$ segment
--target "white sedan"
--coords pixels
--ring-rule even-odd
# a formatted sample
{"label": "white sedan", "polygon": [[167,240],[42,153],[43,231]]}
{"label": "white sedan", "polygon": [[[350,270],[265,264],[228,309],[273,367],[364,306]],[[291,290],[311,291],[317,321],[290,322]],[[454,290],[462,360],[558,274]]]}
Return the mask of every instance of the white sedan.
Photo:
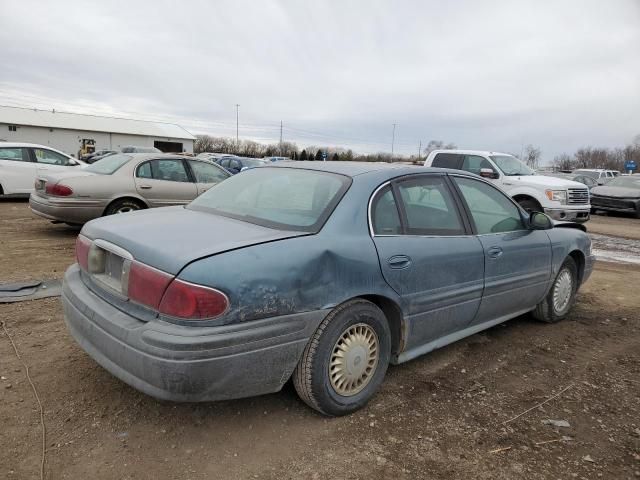
{"label": "white sedan", "polygon": [[1,142],[0,147],[0,195],[23,196],[28,197],[34,190],[35,179],[38,174],[48,174],[65,171],[85,165],[85,163],[62,152],[49,147],[35,144]]}

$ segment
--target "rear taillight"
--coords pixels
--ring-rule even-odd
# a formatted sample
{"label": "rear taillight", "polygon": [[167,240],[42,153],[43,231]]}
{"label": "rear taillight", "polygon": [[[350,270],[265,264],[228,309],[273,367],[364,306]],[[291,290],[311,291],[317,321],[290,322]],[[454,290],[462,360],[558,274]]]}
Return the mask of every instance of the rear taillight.
{"label": "rear taillight", "polygon": [[73,190],[69,187],[65,185],[57,184],[53,184],[47,183],[45,190],[47,194],[55,196],[69,196],[73,194]]}
{"label": "rear taillight", "polygon": [[223,293],[215,289],[193,284],[177,279],[173,280],[164,293],[159,308],[159,312],[165,315],[182,319],[193,320],[211,319],[220,316],[228,310],[229,302],[227,296]]}
{"label": "rear taillight", "polygon": [[169,284],[173,278],[173,276],[133,260],[129,269],[127,296],[133,301],[147,306],[156,310],[158,309],[163,295]]}
{"label": "rear taillight", "polygon": [[83,270],[88,271],[88,262],[89,252],[91,245],[91,241],[87,238],[82,235],[78,235],[76,242],[75,248],[76,252],[76,258],[78,263]]}

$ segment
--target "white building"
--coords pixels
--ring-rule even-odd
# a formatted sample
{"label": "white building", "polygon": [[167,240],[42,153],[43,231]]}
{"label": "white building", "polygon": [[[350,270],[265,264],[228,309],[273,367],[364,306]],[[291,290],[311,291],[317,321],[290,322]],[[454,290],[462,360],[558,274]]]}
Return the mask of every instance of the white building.
{"label": "white building", "polygon": [[0,106],[0,141],[33,143],[50,146],[76,157],[84,139],[95,140],[95,150],[118,150],[125,146],[134,146],[155,147],[166,152],[193,152],[193,144],[195,137],[183,128],[175,124],[61,112],[53,110],[43,110]]}

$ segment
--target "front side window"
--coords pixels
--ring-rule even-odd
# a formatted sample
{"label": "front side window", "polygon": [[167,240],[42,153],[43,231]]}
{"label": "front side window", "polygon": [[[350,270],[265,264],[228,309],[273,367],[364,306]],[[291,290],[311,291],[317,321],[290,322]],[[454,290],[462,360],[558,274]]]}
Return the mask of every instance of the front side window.
{"label": "front side window", "polygon": [[30,161],[27,154],[26,150],[22,148],[0,148],[0,160],[6,160],[24,162],[28,162]]}
{"label": "front side window", "polygon": [[372,221],[374,234],[381,235],[397,235],[402,233],[402,228],[399,214],[393,193],[390,186],[386,186],[381,190],[378,193],[372,204]]}
{"label": "front side window", "polygon": [[489,161],[485,158],[481,156],[473,155],[465,155],[464,158],[461,169],[475,174],[480,175],[482,169],[490,169],[495,172],[493,167]]}
{"label": "front side window", "polygon": [[292,168],[267,167],[259,169],[251,169],[217,184],[192,202],[187,208],[213,213],[271,228],[315,233],[320,229],[348,188],[351,182],[348,177],[332,173]]}
{"label": "front side window", "polygon": [[208,184],[213,183],[217,183],[229,177],[229,174],[216,166],[203,162],[193,160],[189,160],[189,162],[197,183],[204,183]]}
{"label": "front side window", "polygon": [[405,233],[409,235],[464,235],[464,229],[456,205],[443,177],[425,176],[399,182],[397,187],[401,198],[406,220]]}
{"label": "front side window", "polygon": [[507,155],[492,155],[490,157],[502,172],[507,176],[516,176],[535,175],[535,172],[522,162],[513,156]]}
{"label": "front side window", "polygon": [[178,182],[190,182],[189,178],[182,160],[174,159],[159,159],[150,161],[153,179],[160,180]]}
{"label": "front side window", "polygon": [[65,166],[70,166],[69,158],[63,155],[53,151],[45,149],[34,148],[33,150],[36,157],[36,161],[39,163],[52,165]]}
{"label": "front side window", "polygon": [[496,188],[484,182],[470,178],[458,177],[452,177],[458,186],[469,209],[478,234],[500,233],[520,230],[524,228],[519,208],[507,197]]}

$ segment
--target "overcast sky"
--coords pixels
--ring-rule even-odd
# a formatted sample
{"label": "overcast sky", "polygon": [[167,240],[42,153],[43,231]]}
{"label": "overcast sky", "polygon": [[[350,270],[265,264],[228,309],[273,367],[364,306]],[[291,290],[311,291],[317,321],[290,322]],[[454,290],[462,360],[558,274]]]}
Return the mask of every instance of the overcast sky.
{"label": "overcast sky", "polygon": [[0,0],[0,104],[37,107],[175,121],[194,133],[235,136],[236,103],[240,104],[240,137],[277,142],[281,119],[284,123],[284,138],[305,145],[336,145],[368,152],[391,150],[392,123],[396,123],[396,153],[415,154],[420,140],[440,139],[462,147],[519,152],[523,143],[539,146],[547,163],[558,153],[571,152],[581,146],[622,146],[640,132],[640,0],[474,1],[238,1],[165,1],[43,2]]}

